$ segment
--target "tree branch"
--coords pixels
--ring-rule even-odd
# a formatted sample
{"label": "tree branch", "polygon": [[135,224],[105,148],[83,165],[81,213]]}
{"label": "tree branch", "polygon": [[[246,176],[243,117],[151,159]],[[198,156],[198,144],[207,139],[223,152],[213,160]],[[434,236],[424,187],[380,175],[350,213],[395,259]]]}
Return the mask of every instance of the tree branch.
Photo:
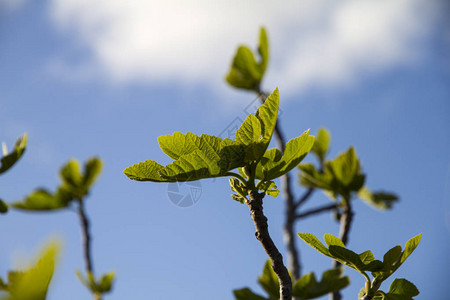
{"label": "tree branch", "polygon": [[336,203],[332,203],[334,204],[331,204],[317,208],[306,211],[295,216],[297,220],[298,219],[305,218],[305,217],[323,212],[324,212],[338,208],[340,205]]}
{"label": "tree branch", "polygon": [[[288,251],[288,266],[295,280],[299,279],[301,274],[301,267],[299,257],[299,253],[296,246],[296,236],[294,233],[296,207],[294,203],[294,197],[291,185],[291,177],[289,173],[287,173],[281,177],[282,186],[281,190],[286,204],[286,220],[283,229],[284,240]],[[284,135],[279,124],[278,120],[277,120],[274,131],[278,146],[278,148],[284,153],[286,141],[285,140]],[[257,93],[261,102],[264,103],[269,94],[262,92],[258,89]]]}
{"label": "tree branch", "polygon": [[292,282],[288,271],[283,262],[283,258],[270,236],[268,229],[267,219],[263,212],[263,201],[264,193],[259,193],[255,190],[249,191],[249,200],[246,202],[250,210],[252,219],[256,229],[255,236],[262,245],[265,251],[269,257],[272,263],[272,267],[278,278],[280,283],[280,300],[292,300]]}
{"label": "tree branch", "polygon": [[301,206],[301,205],[307,201],[314,191],[314,188],[308,188],[301,198],[295,203],[295,209],[296,209]]}
{"label": "tree branch", "polygon": [[84,210],[84,205],[82,199],[78,199],[78,214],[80,218],[81,226],[82,230],[83,248],[84,258],[86,265],[86,270],[89,272],[93,273],[93,264],[91,256],[91,238],[89,230],[89,225],[90,227],[89,221],[86,214]]}
{"label": "tree branch", "polygon": [[[342,213],[340,217],[340,228],[339,237],[345,245],[347,245],[349,238],[349,234],[354,214],[351,204],[350,199],[343,199],[342,204]],[[343,299],[339,291],[338,292],[334,292],[331,296],[331,300],[339,300]],[[333,262],[333,267],[338,267],[342,264],[336,261]]]}

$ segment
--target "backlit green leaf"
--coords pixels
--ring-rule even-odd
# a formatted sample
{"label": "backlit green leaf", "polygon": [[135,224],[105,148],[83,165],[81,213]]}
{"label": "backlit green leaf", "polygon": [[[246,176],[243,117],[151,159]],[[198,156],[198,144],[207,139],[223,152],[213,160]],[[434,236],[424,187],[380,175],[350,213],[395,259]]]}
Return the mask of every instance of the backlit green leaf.
{"label": "backlit green leaf", "polygon": [[331,258],[331,255],[329,251],[313,234],[307,233],[298,233],[298,235],[302,240],[315,249],[321,253],[327,256],[330,256]]}
{"label": "backlit green leaf", "polygon": [[23,200],[19,202],[15,202],[11,205],[16,209],[29,210],[55,210],[65,208],[69,205],[70,201],[74,199],[72,193],[66,190],[61,186],[54,195],[46,189],[38,189],[33,192],[29,195]]}
{"label": "backlit green leaf", "polygon": [[317,298],[332,292],[338,291],[348,286],[350,282],[348,276],[342,277],[343,269],[341,268],[336,268],[324,272],[321,280],[318,283],[313,272],[303,276],[296,282],[293,285],[293,296],[297,297],[303,300]]}
{"label": "backlit green leaf", "polygon": [[[289,141],[286,145],[285,150],[282,156],[278,161],[274,161],[269,158],[265,156],[260,162],[262,170],[264,176],[264,180],[271,180],[279,177],[285,174],[297,166],[308,153],[313,145],[314,141],[314,137],[309,135],[309,129],[300,136]],[[271,155],[275,157],[278,156],[276,151],[271,151]]]}
{"label": "backlit green leaf", "polygon": [[345,248],[345,246],[343,242],[337,237],[331,234],[325,234],[324,237],[324,239],[327,245],[329,246],[333,245],[335,246],[339,246]]}
{"label": "backlit green leaf", "polygon": [[159,173],[163,168],[163,166],[151,160],[148,160],[131,166],[127,168],[123,171],[125,175],[129,178],[133,180],[141,181],[164,182],[174,182],[177,180],[169,180],[162,177]]}
{"label": "backlit green leaf", "polygon": [[240,46],[237,51],[234,57],[231,68],[226,77],[226,81],[231,85],[237,88],[252,90],[258,90],[267,66],[269,54],[267,36],[263,27],[260,32],[258,52],[261,57],[260,62],[257,62],[251,50],[245,46]]}
{"label": "backlit green leaf", "polygon": [[319,159],[320,161],[324,161],[324,160],[329,148],[330,139],[330,135],[328,131],[324,128],[320,128],[317,134],[316,139],[314,145],[311,150]]}
{"label": "backlit green leaf", "polygon": [[99,157],[94,157],[89,159],[88,159],[86,163],[85,162],[82,184],[85,190],[86,191],[90,191],[89,190],[91,186],[96,180],[100,174],[102,169],[102,162]]}
{"label": "backlit green leaf", "polygon": [[[396,300],[408,300],[413,299],[412,297],[419,295],[419,291],[416,286],[412,283],[405,279],[394,279],[394,280],[391,284],[386,299],[391,300],[389,299]],[[391,297],[394,296],[396,297]]]}

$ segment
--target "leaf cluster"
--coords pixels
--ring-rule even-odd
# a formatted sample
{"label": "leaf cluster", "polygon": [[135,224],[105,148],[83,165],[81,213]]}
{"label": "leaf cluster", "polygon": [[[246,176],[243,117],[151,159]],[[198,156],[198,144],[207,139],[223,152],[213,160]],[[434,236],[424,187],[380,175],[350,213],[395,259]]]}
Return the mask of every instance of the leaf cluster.
{"label": "leaf cluster", "polygon": [[[320,297],[329,293],[340,290],[346,287],[350,282],[348,276],[342,276],[343,270],[342,268],[335,268],[324,272],[320,281],[318,282],[314,273],[310,273],[303,276],[293,284],[293,296],[301,300],[312,299]],[[258,278],[258,282],[268,295],[268,297],[264,297],[254,293],[251,289],[245,288],[233,291],[236,300],[275,300],[279,299],[279,283],[278,278],[273,270],[269,261],[267,261],[263,269],[262,275]]]}
{"label": "leaf cluster", "polygon": [[[321,243],[313,234],[307,233],[298,233],[299,237],[305,242],[319,252],[361,273],[366,278],[366,287],[364,290],[365,295],[372,297],[376,295],[380,295],[384,292],[379,291],[381,284],[397,270],[412,253],[418,245],[421,238],[421,233],[407,241],[404,251],[400,245],[398,245],[387,251],[382,260],[384,261],[376,260],[372,252],[368,250],[358,254],[346,248],[343,242],[338,238],[330,234],[325,234],[325,242],[328,247]],[[402,288],[394,288],[395,293],[411,294],[414,290],[408,287],[413,283],[406,284],[401,280]],[[372,284],[367,272],[371,272],[373,279]],[[396,298],[378,298],[381,299],[398,299]],[[397,298],[400,299],[409,299],[412,297],[408,298]],[[406,291],[403,293],[403,288]],[[397,297],[403,297],[402,295]]]}
{"label": "leaf cluster", "polygon": [[[183,134],[176,131],[173,135],[162,136],[158,138],[160,149],[174,160],[171,164],[163,166],[154,161],[149,160],[130,166],[124,170],[124,175],[133,180],[159,182],[192,181],[207,178],[230,176],[230,185],[233,192],[232,198],[240,202],[244,203],[249,190],[258,189],[272,196],[278,195],[277,187],[272,180],[281,176],[296,167],[311,149],[315,138],[309,135],[309,129],[300,136],[289,141],[286,145],[284,153],[276,149],[267,150],[276,124],[279,101],[278,89],[276,89],[257,110],[255,114],[250,114],[236,132],[234,140],[203,134],[199,136],[192,133]],[[238,169],[239,174],[230,171]],[[258,180],[256,187],[254,180]]]}
{"label": "leaf cluster", "polygon": [[303,164],[299,165],[300,173],[299,172],[300,184],[309,187],[323,190],[335,200],[341,197],[347,202],[354,196],[356,196],[370,205],[379,209],[390,209],[395,201],[398,201],[398,197],[392,193],[380,191],[372,192],[368,187],[364,185],[366,176],[362,171],[361,164],[357,156],[355,149],[351,146],[346,152],[339,154],[334,160],[327,160],[326,155],[329,150],[330,133],[325,129],[321,128],[317,135],[316,141],[311,151],[318,157],[321,167],[317,168],[312,163]]}
{"label": "leaf cluster", "polygon": [[98,157],[93,157],[86,161],[84,165],[84,169],[81,173],[79,162],[74,159],[69,160],[60,170],[61,183],[54,193],[45,189],[38,189],[27,196],[22,201],[13,203],[12,206],[18,209],[29,210],[54,210],[66,208],[75,200],[80,201],[88,194],[91,187],[98,177],[102,169],[102,162]]}
{"label": "leaf cluster", "polygon": [[84,285],[95,295],[102,295],[102,294],[110,292],[112,288],[115,276],[115,272],[110,272],[103,275],[100,278],[96,279],[94,275],[90,272],[87,272],[87,276],[83,276],[81,272],[77,270],[76,274],[79,279],[83,285]]}

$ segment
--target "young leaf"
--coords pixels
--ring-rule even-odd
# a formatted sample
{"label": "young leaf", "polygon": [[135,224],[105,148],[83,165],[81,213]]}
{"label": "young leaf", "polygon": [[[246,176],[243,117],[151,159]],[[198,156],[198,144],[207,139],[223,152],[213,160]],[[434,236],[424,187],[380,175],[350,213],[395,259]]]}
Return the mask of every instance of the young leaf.
{"label": "young leaf", "polygon": [[0,167],[0,174],[5,172],[13,166],[20,158],[23,154],[25,150],[27,141],[27,134],[25,134],[19,138],[16,142],[13,150],[9,153],[8,152],[4,143],[3,146],[3,156],[0,161],[1,162]]}
{"label": "young leaf", "polygon": [[257,90],[265,72],[268,62],[269,51],[268,50],[268,40],[264,28],[261,28],[259,41],[258,52],[261,57],[261,60],[258,64],[251,50],[245,46],[240,46],[235,54],[230,71],[226,77],[226,81],[231,85],[237,88],[252,90]]}
{"label": "young leaf", "polygon": [[80,271],[76,271],[76,274],[79,279],[83,285],[85,285],[92,293],[97,294],[103,294],[111,291],[115,276],[115,272],[110,272],[105,274],[99,279],[97,280],[92,273],[88,272],[86,277],[83,276]]}
{"label": "young leaf", "polygon": [[255,115],[249,114],[243,123],[236,132],[235,139],[236,142],[245,146],[245,161],[255,161],[259,160],[264,153],[266,149],[265,142],[261,141],[262,133],[261,123],[259,119]]}
{"label": "young leaf", "polygon": [[81,186],[83,179],[83,178],[80,172],[79,162],[77,160],[71,159],[62,167],[60,171],[60,175],[62,179],[65,186],[70,190],[77,194],[80,192],[79,190]]}
{"label": "young leaf", "polygon": [[45,300],[48,287],[53,275],[54,269],[59,251],[60,247],[58,243],[54,242],[48,244],[40,256],[36,264],[28,269],[20,272],[13,271],[8,274],[8,283],[4,284],[9,295],[0,298],[2,300]]}
{"label": "young leaf", "polygon": [[82,184],[86,192],[90,190],[91,185],[96,181],[100,174],[102,169],[102,163],[101,159],[97,157],[95,157],[88,159],[89,160],[85,163],[84,170]]}
{"label": "young leaf", "polygon": [[400,259],[400,264],[402,264],[412,253],[416,248],[420,242],[422,236],[421,232],[420,234],[414,237],[407,241],[406,245],[405,243],[405,248]]}
{"label": "young leaf", "polygon": [[268,195],[272,196],[273,197],[277,197],[279,193],[279,190],[278,190],[276,185],[275,182],[271,181],[265,181],[260,184],[259,185],[259,189],[263,191]]}
{"label": "young leaf", "polygon": [[320,161],[324,161],[324,160],[329,148],[330,137],[330,133],[324,128],[320,128],[317,134],[316,139],[314,145],[311,150],[319,159]]}
{"label": "young leaf", "polygon": [[261,164],[262,172],[264,175],[264,180],[272,180],[281,176],[285,174],[297,166],[308,153],[313,145],[314,141],[314,137],[309,135],[309,129],[300,136],[289,141],[286,145],[285,151],[279,161],[275,161],[268,159],[262,159],[260,163]]}

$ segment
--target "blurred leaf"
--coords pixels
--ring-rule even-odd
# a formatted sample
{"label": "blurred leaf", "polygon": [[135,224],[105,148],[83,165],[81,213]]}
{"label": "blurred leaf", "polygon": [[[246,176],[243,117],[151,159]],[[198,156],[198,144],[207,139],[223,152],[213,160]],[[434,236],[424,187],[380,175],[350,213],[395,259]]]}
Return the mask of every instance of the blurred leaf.
{"label": "blurred leaf", "polygon": [[328,130],[324,128],[320,128],[317,135],[314,145],[311,150],[319,159],[322,163],[325,159],[326,154],[328,153],[330,140],[330,134]]}
{"label": "blurred leaf", "polygon": [[59,244],[55,242],[50,242],[42,252],[36,264],[28,269],[23,271],[11,271],[8,275],[8,284],[3,283],[3,289],[8,291],[9,295],[1,296],[0,300],[45,300],[46,298],[48,287],[52,278],[56,261],[60,248]]}
{"label": "blurred leaf", "polygon": [[366,187],[362,187],[358,192],[358,197],[367,203],[378,209],[384,210],[392,208],[393,203],[397,201],[398,201],[398,197],[394,194],[385,192],[372,192]]}
{"label": "blurred leaf", "polygon": [[110,272],[105,274],[101,276],[101,278],[97,280],[91,272],[88,272],[86,276],[83,276],[80,271],[76,271],[76,274],[79,279],[83,285],[84,285],[94,294],[103,294],[111,291],[113,284],[115,276],[115,272]]}
{"label": "blurred leaf", "polygon": [[33,192],[29,195],[23,200],[19,202],[15,202],[11,205],[15,208],[25,210],[55,210],[64,208],[68,207],[71,200],[73,200],[73,195],[64,188],[60,187],[55,194],[53,194],[47,190],[43,189],[38,189]]}
{"label": "blurred leaf", "polygon": [[88,192],[92,184],[96,181],[100,174],[102,170],[102,162],[100,158],[96,157],[91,157],[93,158],[88,159],[84,166],[84,171],[82,183],[84,188],[86,192]]}
{"label": "blurred leaf", "polygon": [[8,206],[4,201],[0,199],[0,213],[4,214],[5,213],[8,211]]}
{"label": "blurred leaf", "polygon": [[259,86],[265,72],[267,66],[269,53],[268,48],[268,39],[264,28],[261,28],[260,34],[258,51],[261,58],[259,63],[257,62],[251,50],[245,46],[239,46],[233,60],[232,65],[230,70],[226,77],[227,82],[234,87],[250,90],[259,90]]}
{"label": "blurred leaf", "polygon": [[2,147],[3,152],[3,156],[0,161],[1,162],[0,169],[0,174],[5,172],[13,166],[20,158],[23,154],[25,150],[27,141],[27,134],[25,133],[24,135],[19,138],[16,142],[13,150],[9,153],[8,152],[6,146],[7,145],[3,143]]}
{"label": "blurred leaf", "polygon": [[320,297],[329,293],[338,291],[348,286],[350,282],[347,276],[343,277],[343,268],[335,268],[324,272],[321,281],[318,283],[314,274],[315,273],[310,273],[303,276],[297,281],[293,285],[293,296],[298,297],[303,300],[316,298]]}

